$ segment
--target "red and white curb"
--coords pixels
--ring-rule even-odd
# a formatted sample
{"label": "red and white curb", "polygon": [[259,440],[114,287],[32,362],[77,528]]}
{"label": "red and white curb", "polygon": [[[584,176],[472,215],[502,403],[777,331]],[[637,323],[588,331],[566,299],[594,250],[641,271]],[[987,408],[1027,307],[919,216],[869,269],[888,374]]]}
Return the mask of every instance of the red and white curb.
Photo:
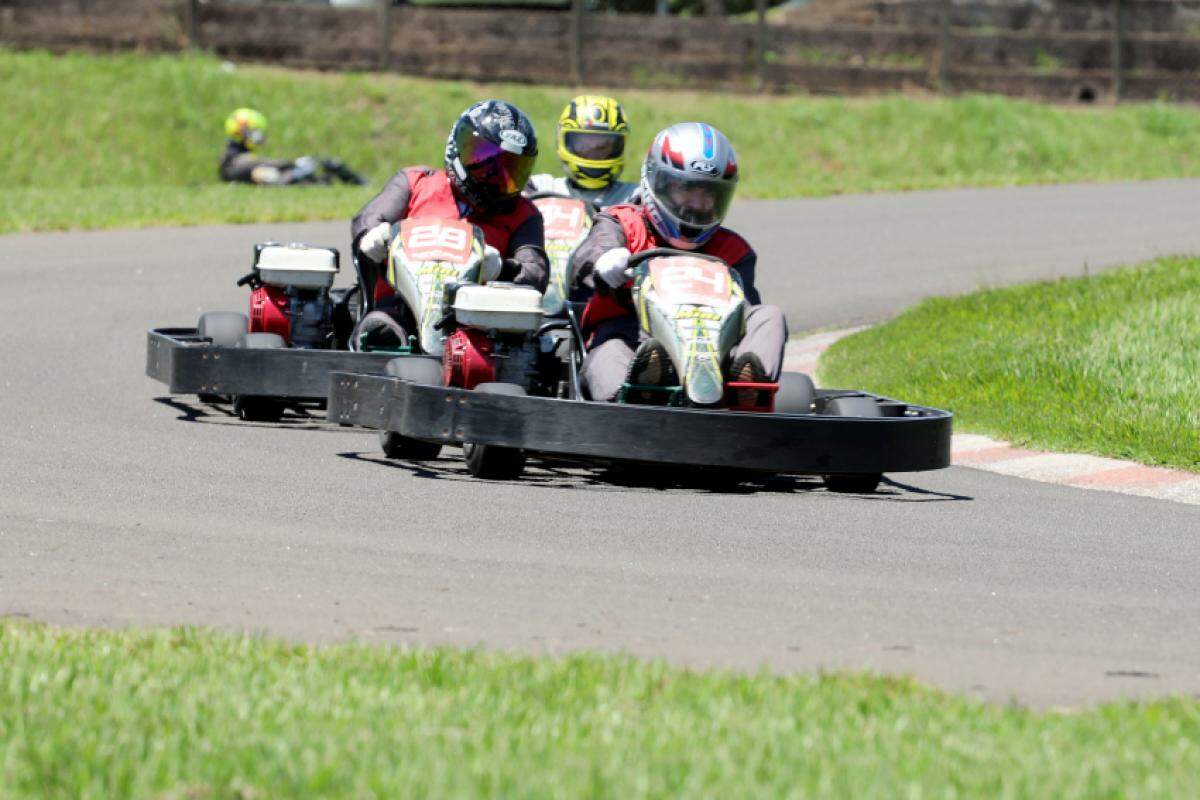
{"label": "red and white curb", "polygon": [[[954,434],[952,444],[952,464],[1028,479],[1088,489],[1123,493],[1191,504],[1200,505],[1200,475],[1180,470],[1145,466],[1138,463],[1090,455],[1044,452],[1015,447],[1005,442],[974,434]],[[821,354],[837,340],[864,329],[860,327],[814,334],[789,340],[785,349],[784,369],[808,373],[816,379],[816,365]]]}

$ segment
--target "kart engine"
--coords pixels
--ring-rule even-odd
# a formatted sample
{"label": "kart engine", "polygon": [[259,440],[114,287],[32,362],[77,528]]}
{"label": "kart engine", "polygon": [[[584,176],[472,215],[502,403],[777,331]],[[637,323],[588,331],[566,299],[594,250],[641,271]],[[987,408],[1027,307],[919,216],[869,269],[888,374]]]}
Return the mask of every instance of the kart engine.
{"label": "kart engine", "polygon": [[447,337],[443,352],[443,376],[445,385],[471,389],[483,382],[503,382],[528,387],[536,370],[537,346],[534,333],[540,325],[543,314],[540,293],[533,289],[493,283],[485,286],[471,285],[459,287],[454,295],[453,308],[458,327]]}
{"label": "kart engine", "polygon": [[263,285],[253,290],[250,303],[250,332],[276,333],[294,348],[326,348],[332,339],[334,328],[333,322],[334,304],[327,291],[304,290],[294,286],[282,286]]}
{"label": "kart engine", "polygon": [[443,385],[472,389],[480,383],[496,381],[496,371],[492,358],[493,342],[483,331],[467,328],[458,328],[447,338],[443,353]]}
{"label": "kart engine", "polygon": [[334,330],[334,302],[329,291],[339,266],[338,250],[330,248],[311,247],[303,244],[281,245],[274,243],[256,245],[254,270],[248,278],[253,287],[250,306],[250,332],[276,333],[294,348],[327,348],[333,340]]}

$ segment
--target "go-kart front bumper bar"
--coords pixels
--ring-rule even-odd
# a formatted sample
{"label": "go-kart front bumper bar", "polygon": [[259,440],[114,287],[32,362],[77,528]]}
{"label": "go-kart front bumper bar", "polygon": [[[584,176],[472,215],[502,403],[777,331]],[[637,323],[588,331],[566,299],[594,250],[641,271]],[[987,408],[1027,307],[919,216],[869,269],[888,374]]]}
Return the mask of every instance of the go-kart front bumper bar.
{"label": "go-kart front bumper bar", "polygon": [[[743,413],[502,395],[416,384],[388,376],[336,373],[331,376],[327,416],[330,421],[395,432],[413,438],[455,444],[469,442],[585,459],[638,461],[802,474],[865,474],[931,470],[950,466],[951,413],[877,398],[890,416],[864,418],[806,414]],[[818,389],[816,406],[820,409],[830,397],[862,393]]]}
{"label": "go-kart front bumper bar", "polygon": [[147,338],[146,375],[165,384],[170,394],[240,395],[319,400],[327,398],[330,373],[348,370],[379,375],[395,354],[285,348],[277,349],[248,349],[213,345],[210,340],[200,337],[195,328],[163,328],[149,330]]}

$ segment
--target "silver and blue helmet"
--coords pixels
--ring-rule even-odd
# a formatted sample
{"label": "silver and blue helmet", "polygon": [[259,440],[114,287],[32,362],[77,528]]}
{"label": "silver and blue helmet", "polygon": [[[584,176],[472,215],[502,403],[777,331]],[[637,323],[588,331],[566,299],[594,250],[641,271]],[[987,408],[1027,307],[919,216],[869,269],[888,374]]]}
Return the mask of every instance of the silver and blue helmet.
{"label": "silver and blue helmet", "polygon": [[722,133],[706,123],[687,122],[673,125],[660,132],[653,141],[642,168],[642,197],[649,217],[659,234],[674,247],[691,250],[701,246],[720,226],[732,201],[738,179],[736,155],[730,142]]}

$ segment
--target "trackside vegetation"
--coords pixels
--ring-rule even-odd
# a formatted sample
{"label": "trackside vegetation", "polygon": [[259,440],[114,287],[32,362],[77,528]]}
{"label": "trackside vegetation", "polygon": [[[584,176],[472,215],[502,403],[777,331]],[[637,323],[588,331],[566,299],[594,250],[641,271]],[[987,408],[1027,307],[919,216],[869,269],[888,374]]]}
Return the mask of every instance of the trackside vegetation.
{"label": "trackside vegetation", "polygon": [[443,797],[484,796],[523,797],[1186,797],[1200,794],[1200,702],[1180,699],[1141,704],[1126,702],[1070,713],[1038,712],[948,696],[906,680],[857,675],[788,676],[686,671],[622,656],[584,654],[552,659],[445,649],[409,649],[359,645],[316,646],[191,629],[148,631],[67,630],[10,621],[0,623],[0,790],[4,798]]}
{"label": "trackside vegetation", "polygon": [[955,411],[957,430],[991,434],[1018,444],[1071,452],[1085,452],[1200,472],[1200,258],[1171,257],[1091,277],[1069,279],[927,300],[891,321],[838,342],[821,359],[822,378],[831,385],[851,385]]}
{"label": "trackside vegetation", "polygon": [[[211,56],[67,55],[0,50],[0,96],[4,97],[5,129],[0,148],[0,232],[31,230],[348,217],[400,165],[441,163],[446,131],[459,112],[476,99],[493,95],[514,101],[531,115],[541,135],[540,169],[557,171],[553,128],[559,111],[574,91],[569,88],[424,80],[393,75],[320,73],[226,64]],[[741,198],[771,198],[945,187],[1200,176],[1200,110],[1161,103],[1114,108],[1064,108],[986,96],[941,99],[895,95],[876,99],[853,99],[618,91],[632,122],[630,180],[653,132],[686,118],[709,121],[730,134],[741,160]],[[287,157],[308,154],[339,156],[371,178],[375,187],[264,190],[219,185],[216,174],[226,114],[243,104],[260,108],[270,119],[268,155]]]}

